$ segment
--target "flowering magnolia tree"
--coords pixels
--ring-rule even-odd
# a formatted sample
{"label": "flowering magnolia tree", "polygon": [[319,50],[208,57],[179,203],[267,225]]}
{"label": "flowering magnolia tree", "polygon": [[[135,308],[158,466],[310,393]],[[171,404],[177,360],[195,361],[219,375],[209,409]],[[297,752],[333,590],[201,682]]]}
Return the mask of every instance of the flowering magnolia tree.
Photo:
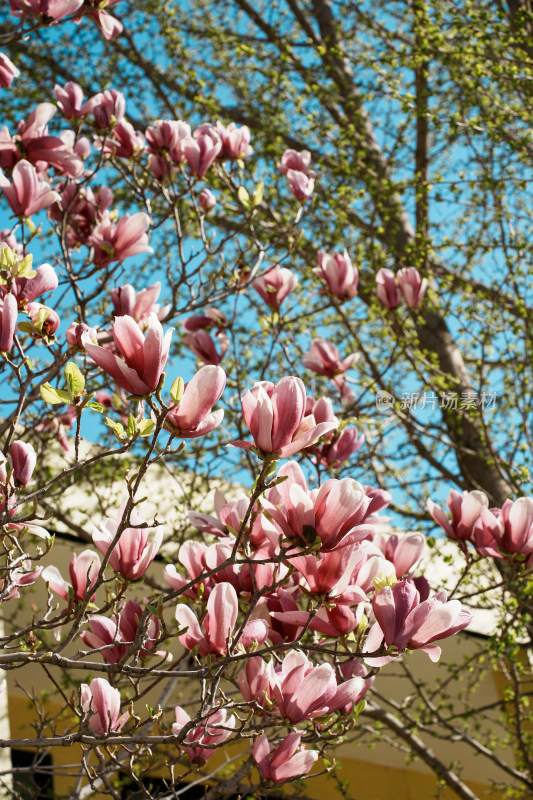
{"label": "flowering magnolia tree", "polygon": [[[203,31],[195,15],[141,18],[125,3],[85,0],[10,0],[0,66],[6,125],[0,132],[0,181],[5,227],[0,233],[0,350],[2,354],[1,581],[4,626],[0,667],[14,672],[35,706],[34,738],[2,741],[46,753],[70,743],[83,745],[68,797],[119,796],[125,780],[145,797],[177,797],[179,784],[210,778],[208,796],[265,792],[307,775],[332,771],[335,745],[350,736],[375,735],[377,722],[432,769],[459,798],[477,797],[461,776],[416,734],[456,740],[497,765],[512,797],[530,797],[533,786],[524,649],[530,640],[533,510],[528,471],[530,375],[525,372],[531,314],[523,298],[529,259],[524,227],[510,244],[498,187],[467,190],[495,194],[490,244],[479,251],[444,232],[439,247],[452,253],[448,267],[437,258],[431,239],[429,141],[431,47],[437,47],[436,10],[417,3],[408,8],[415,86],[411,109],[397,108],[398,126],[415,125],[415,192],[405,206],[393,174],[394,154],[381,149],[353,77],[349,53],[330,2],[286,3],[299,30],[275,26],[242,0],[232,56],[240,62],[249,24],[261,32],[261,43],[247,57],[251,72],[269,51],[282,88],[273,124],[254,137],[236,105],[226,116],[198,73],[180,87],[162,65],[171,43],[183,53]],[[506,670],[510,691],[495,708],[511,757],[494,752],[493,732],[469,733],[472,710],[450,711],[446,693],[464,668],[455,664],[440,697],[420,686],[410,672],[408,654],[418,650],[437,663],[446,640],[471,625],[473,609],[492,606],[491,635],[468,662]],[[91,70],[91,84],[41,52],[44,37],[96,35],[98,58],[128,57],[154,93],[149,102],[115,72],[111,89]],[[284,131],[279,119],[298,84],[313,117],[327,111],[330,126],[352,125],[337,154],[316,145],[316,131]],[[419,570],[430,533],[453,540],[461,567],[449,595]],[[142,510],[165,471],[190,487],[163,520]],[[230,58],[226,28],[218,38],[210,3],[199,3],[214,67]],[[380,673],[403,670],[412,694],[396,707],[380,694]],[[37,664],[56,702],[53,710],[25,684],[25,672]],[[80,542],[65,575],[53,558],[61,534]],[[236,95],[245,100],[260,92],[272,111],[272,91],[258,78],[246,87],[234,72]],[[512,293],[483,282],[492,247],[495,268],[512,283]],[[150,64],[144,51],[152,25],[160,25],[161,61]],[[25,616],[14,612],[41,585],[48,601]],[[86,487],[91,507],[72,511],[67,497],[72,486]],[[514,181],[524,181],[520,138],[507,167]],[[492,403],[491,375],[520,398]],[[47,62],[43,79],[26,72],[31,58]],[[28,107],[29,81],[43,81],[37,103]],[[314,83],[315,57],[321,59],[326,84]],[[372,19],[387,44],[390,19]],[[191,113],[179,114],[174,101],[183,92]],[[399,522],[392,528],[380,513],[389,506]],[[294,45],[302,32],[308,40],[306,57]],[[494,117],[497,156],[502,133]],[[517,247],[525,266],[513,263]]]}

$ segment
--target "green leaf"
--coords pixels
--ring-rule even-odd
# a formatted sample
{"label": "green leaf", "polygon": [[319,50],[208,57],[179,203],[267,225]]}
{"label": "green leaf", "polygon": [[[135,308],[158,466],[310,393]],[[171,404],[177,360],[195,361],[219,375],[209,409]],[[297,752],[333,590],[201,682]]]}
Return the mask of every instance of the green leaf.
{"label": "green leaf", "polygon": [[70,404],[70,397],[68,392],[56,389],[47,382],[40,387],[40,393],[43,400],[47,403],[54,404],[65,403]]}
{"label": "green leaf", "polygon": [[184,388],[184,382],[182,378],[178,376],[173,382],[170,389],[170,396],[173,402],[177,405],[179,404],[183,396]]}
{"label": "green leaf", "polygon": [[260,205],[263,199],[264,193],[264,182],[262,179],[258,184],[255,190],[253,195],[252,202],[253,206],[255,207]]}
{"label": "green leaf", "polygon": [[102,413],[104,409],[103,405],[95,401],[91,401],[86,404],[86,407],[90,408],[97,411],[98,413]]}
{"label": "green leaf", "polygon": [[238,197],[241,203],[246,209],[250,209],[250,197],[248,192],[244,186],[240,186],[238,190]]}
{"label": "green leaf", "polygon": [[121,443],[126,439],[124,427],[121,423],[117,423],[110,419],[111,418],[106,418],[105,423],[113,432],[117,438]]}
{"label": "green leaf", "polygon": [[137,432],[137,423],[135,417],[130,413],[128,417],[127,428],[127,434],[129,438],[133,438]]}
{"label": "green leaf", "polygon": [[153,420],[149,419],[143,419],[138,426],[138,431],[140,436],[147,436],[154,432],[156,426]]}
{"label": "green leaf", "polygon": [[79,397],[84,393],[85,385],[85,380],[83,375],[75,363],[69,361],[65,367],[65,376],[67,383],[68,390],[72,399]]}

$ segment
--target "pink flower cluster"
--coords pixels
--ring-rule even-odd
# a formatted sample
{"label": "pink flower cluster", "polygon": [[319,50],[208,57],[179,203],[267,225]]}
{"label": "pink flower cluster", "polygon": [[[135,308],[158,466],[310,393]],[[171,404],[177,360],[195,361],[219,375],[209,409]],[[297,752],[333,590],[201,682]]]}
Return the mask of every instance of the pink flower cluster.
{"label": "pink flower cluster", "polygon": [[434,501],[428,500],[428,510],[435,521],[445,532],[449,538],[471,543],[480,556],[512,560],[523,561],[528,570],[533,569],[533,497],[524,497],[506,501],[501,508],[489,508],[488,497],[482,492],[477,490],[460,493],[452,489],[448,495],[447,504],[451,514],[451,519]]}
{"label": "pink flower cluster", "polygon": [[278,165],[280,172],[286,176],[288,180],[290,191],[298,202],[305,203],[312,195],[314,191],[316,173],[310,169],[311,159],[311,153],[306,150],[298,152],[292,149],[284,151],[281,161]]}
{"label": "pink flower cluster", "polygon": [[409,308],[418,308],[427,290],[427,279],[421,279],[418,270],[414,267],[400,269],[395,275],[390,269],[380,269],[376,275],[377,295],[382,305],[390,311],[399,306],[403,299]]}

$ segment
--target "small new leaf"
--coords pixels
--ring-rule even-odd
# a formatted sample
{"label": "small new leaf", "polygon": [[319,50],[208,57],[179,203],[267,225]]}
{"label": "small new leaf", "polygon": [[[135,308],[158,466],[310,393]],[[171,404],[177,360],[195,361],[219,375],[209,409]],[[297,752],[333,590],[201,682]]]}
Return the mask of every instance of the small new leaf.
{"label": "small new leaf", "polygon": [[55,389],[51,384],[47,382],[40,387],[40,393],[43,400],[47,403],[54,404],[65,403],[69,404],[71,399],[69,394],[67,391]]}
{"label": "small new leaf", "polygon": [[179,404],[183,396],[184,390],[184,383],[183,378],[179,377],[173,381],[170,390],[170,396],[173,402],[177,405]]}
{"label": "small new leaf", "polygon": [[149,419],[143,419],[138,425],[137,429],[141,437],[145,436],[149,436],[154,431],[156,426],[153,420]]}
{"label": "small new leaf", "polygon": [[250,197],[248,192],[244,186],[240,186],[238,190],[238,198],[241,203],[246,209],[250,209]]}
{"label": "small new leaf", "polygon": [[72,399],[79,398],[84,394],[85,384],[85,380],[83,375],[76,364],[70,361],[65,365],[65,376],[67,383],[68,390]]}

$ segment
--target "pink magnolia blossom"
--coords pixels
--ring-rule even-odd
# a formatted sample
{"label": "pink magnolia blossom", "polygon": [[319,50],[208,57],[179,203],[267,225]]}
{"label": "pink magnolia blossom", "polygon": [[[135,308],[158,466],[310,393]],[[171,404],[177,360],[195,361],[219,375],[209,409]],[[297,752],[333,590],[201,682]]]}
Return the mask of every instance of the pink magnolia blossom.
{"label": "pink magnolia blossom", "polygon": [[317,452],[318,461],[322,465],[328,467],[338,467],[360,449],[365,442],[365,438],[364,434],[359,434],[357,428],[353,427],[344,429],[334,436],[331,442],[322,446]]}
{"label": "pink magnolia blossom", "polygon": [[377,296],[380,301],[388,310],[392,310],[400,305],[401,300],[394,274],[390,269],[380,269],[376,275],[376,286]]}
{"label": "pink magnolia blossom", "polygon": [[229,339],[225,333],[221,332],[217,334],[217,341],[220,353],[217,351],[216,344],[212,336],[204,330],[197,330],[193,333],[188,333],[184,339],[185,344],[190,348],[200,361],[207,365],[217,366],[222,360],[230,344]]}
{"label": "pink magnolia blossom", "polygon": [[[226,709],[214,709],[205,716],[198,725],[188,731],[183,741],[182,746],[191,763],[203,765],[213,754],[216,748],[230,737],[236,725],[236,719],[232,716],[228,717]],[[178,736],[186,725],[191,722],[191,718],[182,707],[178,706],[175,709],[176,722],[172,725],[172,731],[174,735]]]}
{"label": "pink magnolia blossom", "polygon": [[298,731],[294,731],[286,736],[276,748],[272,750],[266,735],[262,734],[253,741],[252,754],[264,779],[271,780],[275,783],[281,784],[295,777],[308,774],[319,756],[319,752],[315,750],[307,750],[300,745],[302,733]]}
{"label": "pink magnolia blossom", "polygon": [[271,691],[280,715],[295,724],[314,717],[328,714],[341,708],[354,700],[363,687],[363,679],[356,676],[338,686],[332,665],[325,663],[315,667],[302,651],[295,650],[286,655],[281,665],[275,669],[275,678]]}
{"label": "pink magnolia blossom", "polygon": [[100,530],[93,527],[92,537],[95,545],[103,555],[109,554],[109,562],[112,568],[128,580],[137,580],[143,577],[159,550],[162,542],[163,533],[159,527],[150,536],[150,529],[145,527],[146,521],[135,508],[131,512],[129,522],[136,527],[126,528],[122,531],[116,544],[110,549],[119,527],[122,523],[125,505],[122,505],[118,512],[115,522],[107,517],[103,522]]}
{"label": "pink magnolia blossom", "polygon": [[90,101],[94,118],[96,125],[99,129],[105,129],[112,128],[124,119],[126,108],[124,95],[119,91],[110,89],[95,95]]}
{"label": "pink magnolia blossom", "polygon": [[20,71],[6,55],[0,52],[0,88],[8,88],[16,77],[20,74]]}
{"label": "pink magnolia blossom", "polygon": [[119,623],[115,614],[110,618],[100,615],[93,615],[89,621],[89,631],[84,631],[80,633],[80,637],[86,646],[94,650],[102,648],[101,655],[106,662],[112,664],[117,663],[127,653],[128,648],[120,643]]}
{"label": "pink magnolia blossom", "polygon": [[298,202],[304,203],[311,197],[314,191],[315,181],[303,172],[288,169],[287,175],[290,191]]}
{"label": "pink magnolia blossom", "polygon": [[326,552],[335,549],[342,543],[346,544],[361,541],[373,533],[370,527],[359,527],[365,519],[369,501],[361,485],[349,477],[341,480],[329,479],[319,488],[309,493],[302,469],[297,462],[288,462],[279,469],[278,476],[288,478],[268,493],[266,500],[269,504],[267,508],[269,514],[288,538],[300,538],[307,543],[312,543],[318,536],[321,541],[321,551]]}
{"label": "pink magnolia blossom", "polygon": [[[13,161],[18,161],[21,156],[42,172],[50,166],[71,177],[80,177],[83,173],[83,164],[80,157],[73,150],[74,137],[72,133],[65,132],[60,136],[49,135],[47,124],[58,108],[50,103],[39,103],[26,120],[19,121],[17,134],[11,139]],[[4,148],[8,149],[10,144],[6,137]]]}
{"label": "pink magnolia blossom", "polygon": [[[356,427],[352,428],[345,428],[341,431],[336,430],[322,437],[322,442],[309,448],[309,452],[313,453],[320,464],[326,467],[338,467],[363,445],[365,438],[363,434],[359,435]],[[314,402],[313,398],[308,398],[306,411],[314,416],[317,423],[328,422],[336,422],[337,426],[341,423],[334,413],[330,397],[322,397]]]}
{"label": "pink magnolia blossom", "polygon": [[111,686],[107,680],[102,678],[97,678],[92,680],[89,685],[81,684],[81,706],[83,711],[89,715],[88,720],[89,727],[96,734],[101,734],[119,731],[129,718],[129,713],[120,714],[121,699],[119,690]]}
{"label": "pink magnolia blossom", "polygon": [[215,129],[221,140],[222,144],[222,148],[219,154],[219,158],[241,159],[251,155],[253,151],[250,145],[250,131],[248,127],[244,125],[239,127],[234,123],[225,126],[218,120]]}
{"label": "pink magnolia blossom", "polygon": [[358,357],[356,353],[352,353],[341,361],[337,347],[328,341],[320,339],[316,339],[312,341],[310,349],[303,359],[304,366],[317,373],[332,379],[350,369]]}
{"label": "pink magnolia blossom", "polygon": [[192,175],[198,178],[203,178],[222,149],[222,142],[217,134],[212,135],[195,131],[194,136],[186,138],[183,143],[183,153]]}
{"label": "pink magnolia blossom", "polygon": [[276,265],[260,277],[252,282],[252,286],[259,294],[268,306],[274,311],[278,311],[282,302],[295,288],[298,282],[298,276],[288,269]]}
{"label": "pink magnolia blossom", "polygon": [[150,127],[146,129],[145,134],[150,154],[149,167],[158,179],[169,174],[174,165],[185,163],[186,159],[183,148],[184,142],[191,138],[191,129],[189,125],[181,120],[158,120]]}
{"label": "pink magnolia blossom", "polygon": [[103,221],[106,211],[110,206],[113,200],[113,192],[106,186],[102,186],[95,192],[88,186],[83,188],[73,183],[69,183],[61,192],[61,200],[59,204],[52,205],[49,212],[52,219],[62,224],[66,221],[65,235],[68,246],[74,248],[81,244],[90,246],[90,237],[97,224]]}
{"label": "pink magnolia blossom", "polygon": [[386,559],[394,564],[396,576],[399,579],[409,574],[416,566],[419,562],[425,550],[425,538],[422,534],[416,533],[399,534],[395,533],[389,535],[382,533],[378,533],[374,538],[373,542],[383,553]]}
{"label": "pink magnolia blossom", "polygon": [[[52,337],[60,326],[60,319],[57,313],[52,309],[38,302],[33,302],[28,304],[27,313],[31,321],[37,328],[41,334]],[[39,335],[32,333],[32,335]]]}
{"label": "pink magnolia blossom", "polygon": [[301,172],[314,178],[314,173],[310,170],[311,158],[311,154],[309,151],[305,150],[299,152],[292,149],[288,149],[284,153],[278,167],[281,173],[287,175],[290,170]]}
{"label": "pink magnolia blossom", "polygon": [[[89,13],[90,17],[94,18],[100,27],[103,37],[107,40],[111,40],[119,36],[123,29],[123,24],[118,19],[111,15],[104,8],[97,8]],[[119,0],[111,0],[107,5],[111,5]]]}
{"label": "pink magnolia blossom", "polygon": [[28,217],[49,206],[60,199],[58,193],[52,190],[49,184],[44,181],[39,180],[34,166],[27,161],[23,159],[14,166],[11,184],[0,169],[0,186],[15,216],[21,216]]}
{"label": "pink magnolia blossom", "polygon": [[[100,556],[91,550],[85,550],[78,555],[74,554],[70,562],[69,571],[71,584],[64,580],[56,566],[49,566],[44,569],[42,575],[43,579],[49,583],[51,590],[67,601],[69,597],[69,590],[73,590],[73,598],[76,603],[86,600],[87,590],[90,592],[96,582],[101,565]],[[94,594],[90,599],[94,599]]]}
{"label": "pink magnolia blossom", "polygon": [[111,135],[104,138],[99,137],[96,142],[96,149],[100,150],[104,153],[123,158],[134,158],[140,155],[146,148],[146,144],[143,135],[139,132],[135,130],[132,124],[122,118],[113,128]]}
{"label": "pink magnolia blossom", "polygon": [[111,290],[111,297],[113,305],[113,312],[116,317],[127,315],[133,318],[136,322],[141,323],[147,320],[151,313],[155,313],[161,321],[164,317],[169,309],[166,305],[162,310],[156,302],[160,294],[162,284],[158,281],[152,285],[137,292],[131,284],[126,284]]}
{"label": "pink magnolia blossom", "polygon": [[484,509],[475,529],[473,538],[476,548],[484,555],[499,555],[493,552],[483,553],[481,547],[492,544],[492,548],[506,554],[521,554],[528,557],[527,565],[530,570],[533,566],[533,497],[521,497],[514,501],[509,499],[503,504],[502,509]]}
{"label": "pink magnolia blossom", "polygon": [[10,10],[13,15],[20,17],[28,15],[40,16],[46,19],[56,21],[79,10],[83,4],[84,0],[9,0]]}
{"label": "pink magnolia blossom", "polygon": [[7,246],[16,253],[20,255],[23,249],[21,244],[17,241],[14,232],[7,229],[0,229],[0,249]]}
{"label": "pink magnolia blossom", "polygon": [[85,323],[80,323],[72,322],[65,332],[65,338],[70,349],[79,348],[84,349],[82,338],[83,334],[87,334],[92,341],[97,337],[96,329],[90,327]]}
{"label": "pink magnolia blossom", "polygon": [[207,307],[203,309],[203,313],[190,316],[182,322],[183,329],[188,333],[193,333],[197,331],[209,328],[216,327],[218,334],[229,325],[228,320],[225,314],[217,308],[211,307]]}
{"label": "pink magnolia blossom", "polygon": [[[42,573],[42,567],[32,570],[30,561],[22,557],[11,565],[10,570],[0,580],[0,602],[6,602],[12,599],[16,599],[20,598],[19,588],[33,584]],[[15,523],[9,523],[6,527],[18,531],[25,527],[30,529],[45,530],[43,529],[38,529],[38,526],[27,526]]]}
{"label": "pink magnolia blossom", "polygon": [[344,300],[351,299],[357,295],[359,275],[357,268],[354,267],[346,250],[345,249],[344,254],[336,253],[331,255],[323,251],[319,251],[318,256],[318,267],[314,268],[313,272],[325,282],[330,293],[342,301]]}
{"label": "pink magnolia blossom", "polygon": [[94,245],[94,263],[100,266],[106,266],[115,261],[121,262],[128,257],[145,252],[154,252],[148,244],[148,237],[146,232],[150,224],[150,218],[144,212],[139,212],[131,216],[127,213],[115,223],[106,213],[102,220],[93,230],[88,241]]}
{"label": "pink magnolia blossom", "polygon": [[213,194],[208,188],[203,188],[198,197],[198,203],[201,209],[207,214],[215,207],[217,202],[216,198]]}
{"label": "pink magnolia blossom", "polygon": [[272,662],[266,663],[260,656],[255,656],[246,660],[244,668],[238,675],[238,680],[240,691],[246,701],[253,702],[259,707],[264,708],[272,701],[271,688],[275,680]]}
{"label": "pink magnolia blossom", "polygon": [[0,351],[6,352],[12,349],[16,327],[18,315],[18,310],[16,298],[13,294],[9,293],[0,300]]}
{"label": "pink magnolia blossom", "polygon": [[94,107],[98,102],[100,96],[97,95],[87,102],[84,102],[83,90],[79,84],[69,81],[62,87],[57,83],[54,88],[54,94],[59,108],[65,117],[70,120],[74,120],[82,118],[91,113]]}
{"label": "pink magnolia blossom", "polygon": [[10,452],[14,478],[21,486],[27,486],[30,481],[37,462],[37,455],[32,444],[28,442],[24,442],[20,440],[15,440],[11,446]]}
{"label": "pink magnolia blossom", "polygon": [[58,287],[58,277],[53,267],[48,264],[43,264],[36,269],[35,274],[32,278],[16,277],[13,283],[11,291],[16,299],[19,310],[26,311],[29,304],[42,294],[53,291]]}
{"label": "pink magnolia blossom", "polygon": [[[177,604],[175,615],[180,627],[187,627],[186,632],[179,636],[179,640],[183,646],[190,650],[196,647],[200,656],[205,656],[211,653],[225,656],[227,652],[227,639],[231,632],[234,637],[237,633],[236,624],[238,613],[238,598],[234,588],[229,582],[222,582],[217,584],[210,594],[207,604],[207,613],[201,627],[195,614],[187,605]],[[250,620],[246,625],[238,641],[245,648],[249,647],[256,639],[260,644],[265,641],[268,635],[268,626],[261,620]]]}
{"label": "pink magnolia blossom", "polygon": [[[315,555],[288,556],[289,563],[297,569],[305,581],[307,589],[313,594],[324,595],[330,598],[336,598],[346,593],[352,582],[352,576],[355,566],[361,557],[361,551],[355,548],[352,544],[338,546],[332,551],[322,553],[319,560]],[[366,594],[357,587],[350,594],[350,599],[352,606],[366,600]]]}
{"label": "pink magnolia blossom", "polygon": [[186,385],[184,391],[182,399],[177,407],[172,407],[166,418],[165,429],[173,431],[177,435],[183,438],[195,438],[210,432],[221,424],[224,414],[223,408],[212,413],[211,408],[219,400],[226,385],[226,376],[223,370],[217,366],[203,366]]}
{"label": "pink magnolia blossom", "polygon": [[[89,621],[89,631],[83,631],[80,635],[85,644],[93,649],[102,649],[101,654],[105,661],[112,664],[121,660],[128,652],[135,641],[142,613],[142,607],[134,601],[130,600],[125,604],[118,617],[114,614],[111,618],[100,615],[93,615]],[[154,647],[158,636],[159,624],[156,616],[151,615],[142,642],[142,647],[139,654],[141,658],[145,658]]]}
{"label": "pink magnolia blossom", "polygon": [[130,316],[117,317],[112,327],[114,342],[119,353],[117,357],[107,349],[94,344],[87,333],[82,335],[82,342],[86,351],[97,364],[106,372],[128,393],[139,396],[143,396],[152,392],[157,388],[168,357],[172,330],[168,330],[164,335],[161,324],[153,312],[148,319],[148,330],[145,337],[137,322]]}
{"label": "pink magnolia blossom", "polygon": [[[306,391],[301,379],[291,376],[283,378],[277,385],[267,382],[257,383],[253,389],[246,392],[242,399],[242,408],[245,422],[253,437],[255,446],[264,454],[274,453],[281,458],[285,458],[313,444],[322,436],[333,430],[337,425],[331,421],[316,425],[313,415],[305,416],[306,402]],[[234,446],[249,448],[253,446],[251,442],[245,441],[232,442]]]}
{"label": "pink magnolia blossom", "polygon": [[400,269],[396,275],[396,280],[406,303],[410,308],[414,308],[418,307],[426,292],[427,288],[427,279],[421,279],[418,270],[414,267]]}
{"label": "pink magnolia blossom", "polygon": [[456,600],[447,601],[446,593],[442,592],[420,603],[419,592],[411,581],[405,580],[397,583],[392,587],[386,586],[376,593],[372,602],[374,614],[387,646],[393,646],[400,651],[406,649],[421,649],[427,652],[432,661],[437,661],[440,656],[440,648],[431,643],[451,636],[467,627],[472,619],[471,613],[462,607],[460,601]]}
{"label": "pink magnolia blossom", "polygon": [[488,498],[483,492],[475,490],[470,492],[466,491],[462,494],[453,489],[448,493],[447,504],[452,516],[448,518],[442,509],[428,498],[427,507],[429,512],[435,521],[446,533],[452,539],[458,539],[467,540],[471,538],[475,526],[485,509],[488,509]]}

